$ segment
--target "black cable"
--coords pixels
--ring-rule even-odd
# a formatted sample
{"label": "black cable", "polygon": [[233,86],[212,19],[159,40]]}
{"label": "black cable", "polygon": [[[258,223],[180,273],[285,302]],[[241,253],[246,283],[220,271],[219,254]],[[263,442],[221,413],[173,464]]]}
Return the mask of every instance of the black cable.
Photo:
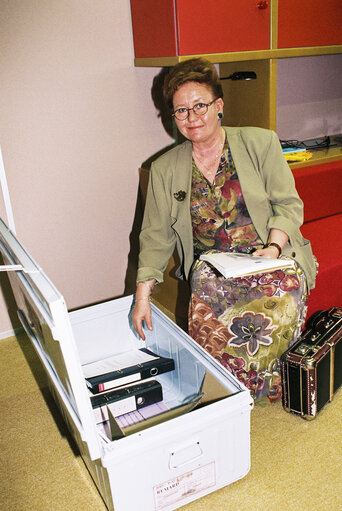
{"label": "black cable", "polygon": [[326,136],[320,140],[315,141],[315,143],[306,143],[305,141],[291,140],[280,140],[283,149],[284,148],[289,148],[293,147],[299,149],[314,149],[325,148],[330,146],[330,136]]}

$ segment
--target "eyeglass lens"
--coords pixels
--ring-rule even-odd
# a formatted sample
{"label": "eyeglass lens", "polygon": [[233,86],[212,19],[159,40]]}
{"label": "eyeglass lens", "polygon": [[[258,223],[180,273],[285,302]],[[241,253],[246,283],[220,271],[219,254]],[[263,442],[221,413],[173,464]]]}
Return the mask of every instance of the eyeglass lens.
{"label": "eyeglass lens", "polygon": [[208,110],[208,107],[212,105],[216,99],[215,99],[208,104],[204,103],[200,103],[196,104],[191,108],[182,108],[177,110],[172,114],[179,120],[184,120],[188,118],[191,110],[193,110],[196,115],[201,116],[206,114]]}

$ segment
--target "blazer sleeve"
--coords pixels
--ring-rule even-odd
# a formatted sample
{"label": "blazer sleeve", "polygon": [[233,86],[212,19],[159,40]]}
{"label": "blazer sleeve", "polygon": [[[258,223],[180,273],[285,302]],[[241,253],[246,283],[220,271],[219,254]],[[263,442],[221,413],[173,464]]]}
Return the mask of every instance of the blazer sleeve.
{"label": "blazer sleeve", "polygon": [[262,167],[262,171],[266,189],[272,210],[272,214],[269,219],[268,224],[268,229],[276,228],[285,232],[289,237],[290,244],[293,244],[299,233],[299,229],[303,222],[303,203],[298,194],[295,187],[295,181],[291,170],[287,162],[284,157],[279,139],[275,132],[271,131],[270,143],[266,150]]}
{"label": "blazer sleeve", "polygon": [[144,215],[140,237],[140,248],[137,278],[137,282],[153,279],[160,283],[163,282],[163,273],[175,248],[176,240],[176,235],[172,228],[171,209],[171,187],[168,182],[166,169],[164,165],[159,165],[156,161],[151,168],[147,193]]}

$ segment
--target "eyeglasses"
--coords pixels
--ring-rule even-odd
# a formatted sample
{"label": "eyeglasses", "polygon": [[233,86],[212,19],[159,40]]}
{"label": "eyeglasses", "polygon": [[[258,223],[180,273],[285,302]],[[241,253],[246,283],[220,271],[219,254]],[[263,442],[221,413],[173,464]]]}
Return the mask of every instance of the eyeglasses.
{"label": "eyeglasses", "polygon": [[186,120],[189,116],[191,109],[198,116],[202,116],[206,114],[208,110],[209,106],[211,106],[218,98],[213,99],[210,103],[206,103],[200,102],[196,104],[191,108],[181,107],[176,110],[171,114],[177,119],[181,121]]}

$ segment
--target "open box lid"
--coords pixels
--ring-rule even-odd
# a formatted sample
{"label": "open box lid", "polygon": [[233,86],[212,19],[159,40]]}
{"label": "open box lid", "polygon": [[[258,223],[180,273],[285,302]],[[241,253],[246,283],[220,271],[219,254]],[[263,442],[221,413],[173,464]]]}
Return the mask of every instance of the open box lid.
{"label": "open box lid", "polygon": [[10,266],[1,268],[7,271],[17,305],[19,318],[32,342],[40,359],[44,366],[56,391],[64,404],[68,419],[78,431],[82,440],[87,443],[91,459],[97,459],[101,457],[101,447],[85,382],[66,305],[63,297],[22,246],[4,222],[0,218],[0,248],[5,264]]}

